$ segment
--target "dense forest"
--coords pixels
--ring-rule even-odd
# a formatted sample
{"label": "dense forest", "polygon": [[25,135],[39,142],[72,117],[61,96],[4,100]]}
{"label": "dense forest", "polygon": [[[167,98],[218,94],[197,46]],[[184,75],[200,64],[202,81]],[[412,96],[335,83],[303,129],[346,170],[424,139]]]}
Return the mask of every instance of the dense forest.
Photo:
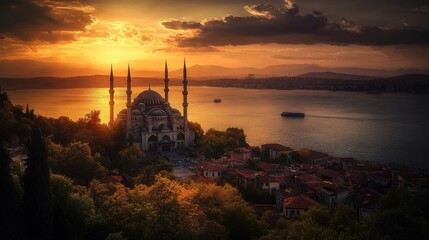
{"label": "dense forest", "polygon": [[[99,111],[92,111],[76,122],[66,117],[54,119],[35,115],[31,109],[12,105],[6,93],[0,93],[0,239],[143,239],[344,239],[426,239],[429,234],[429,203],[428,196],[401,191],[391,192],[382,197],[377,213],[368,221],[358,221],[347,206],[339,206],[334,213],[322,206],[308,211],[298,221],[287,220],[275,213],[268,211],[261,215],[257,214],[238,189],[225,182],[217,184],[208,184],[189,181],[179,182],[172,173],[173,165],[164,159],[147,156],[125,140],[124,127],[119,124],[110,129],[100,123]],[[198,123],[190,123],[190,127],[196,132],[197,146],[187,154],[203,154],[208,158],[217,158],[225,152],[241,146],[247,146],[243,129],[230,128],[225,131],[209,130],[205,132]],[[102,179],[114,169],[118,169],[124,177],[122,183],[107,183]],[[11,159],[12,154],[24,159]]]}

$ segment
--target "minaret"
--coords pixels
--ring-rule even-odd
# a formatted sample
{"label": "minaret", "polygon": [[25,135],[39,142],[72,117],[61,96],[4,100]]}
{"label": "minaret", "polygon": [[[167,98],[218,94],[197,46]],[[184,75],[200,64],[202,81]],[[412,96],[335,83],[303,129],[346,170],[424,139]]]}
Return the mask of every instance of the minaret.
{"label": "minaret", "polygon": [[114,119],[114,85],[114,81],[112,65],[111,64],[110,81],[110,91],[109,89],[110,97],[110,103],[109,101],[110,109],[110,114],[109,127],[111,128],[113,127]]}
{"label": "minaret", "polygon": [[169,102],[168,94],[169,92],[168,83],[169,81],[168,76],[168,72],[167,61],[165,61],[165,79],[164,77],[165,87],[164,91],[165,93],[165,101],[168,102]]}
{"label": "minaret", "polygon": [[131,106],[132,108],[131,97],[132,92],[131,89],[131,84],[130,67],[128,63],[128,67],[127,86],[127,92],[126,90],[127,98],[127,104],[126,102],[127,110],[127,127],[126,125],[127,132],[126,137],[127,135],[127,141],[131,133]]}
{"label": "minaret", "polygon": [[182,106],[183,105],[184,123],[185,131],[187,128],[187,109],[188,105],[187,98],[188,93],[187,88],[187,82],[188,84],[187,77],[186,62],[184,59],[183,77],[183,102]]}

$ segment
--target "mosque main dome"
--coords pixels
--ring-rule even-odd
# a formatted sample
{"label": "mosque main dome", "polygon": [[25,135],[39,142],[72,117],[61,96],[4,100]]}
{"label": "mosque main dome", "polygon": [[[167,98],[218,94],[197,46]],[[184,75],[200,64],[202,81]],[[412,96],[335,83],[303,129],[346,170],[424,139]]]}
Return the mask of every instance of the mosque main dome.
{"label": "mosque main dome", "polygon": [[157,92],[150,89],[142,92],[135,98],[135,102],[136,104],[140,103],[144,103],[146,106],[153,105],[160,105],[165,103],[166,102],[164,98],[158,93]]}

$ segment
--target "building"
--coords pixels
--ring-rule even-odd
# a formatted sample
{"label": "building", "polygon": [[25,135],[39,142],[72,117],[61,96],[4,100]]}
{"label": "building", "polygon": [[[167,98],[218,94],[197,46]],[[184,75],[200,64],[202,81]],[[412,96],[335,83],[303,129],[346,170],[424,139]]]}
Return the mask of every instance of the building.
{"label": "building", "polygon": [[227,170],[227,167],[222,165],[217,164],[208,162],[203,162],[205,163],[197,164],[197,168],[196,168],[198,172],[197,173],[201,174],[203,177],[208,178],[217,178],[221,176],[223,172]]}
{"label": "building", "polygon": [[[183,74],[183,104],[183,117],[178,109],[171,107],[169,102],[168,73],[167,63],[165,63],[165,77],[164,81],[165,85],[164,93],[164,97],[150,88],[140,93],[131,101],[132,90],[131,89],[131,78],[130,69],[128,65],[127,88],[126,92],[127,98],[126,109],[121,110],[117,116],[117,121],[126,125],[126,132],[127,140],[132,140],[134,144],[146,152],[165,152],[179,150],[193,146],[195,133],[188,128],[187,110],[188,106],[187,97],[188,93],[187,88],[187,78],[186,63],[184,63]],[[110,88],[110,120],[109,125],[113,124],[114,91],[113,88],[113,72],[111,69]]]}
{"label": "building", "polygon": [[289,197],[284,200],[283,205],[283,213],[286,218],[298,218],[305,212],[319,205],[317,202],[310,198],[306,196],[299,196],[295,197]]}
{"label": "building", "polygon": [[262,151],[264,152],[268,152],[269,154],[269,159],[274,160],[275,160],[280,157],[281,154],[285,154],[289,160],[290,156],[291,157],[290,155],[293,151],[293,149],[289,147],[284,146],[280,144],[275,143],[273,144],[263,144],[261,147]]}

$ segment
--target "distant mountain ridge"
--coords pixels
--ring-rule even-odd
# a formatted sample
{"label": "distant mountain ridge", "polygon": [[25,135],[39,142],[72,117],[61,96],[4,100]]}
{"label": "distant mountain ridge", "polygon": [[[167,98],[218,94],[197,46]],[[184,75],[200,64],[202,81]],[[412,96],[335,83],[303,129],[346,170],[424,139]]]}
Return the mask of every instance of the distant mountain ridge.
{"label": "distant mountain ridge", "polygon": [[[212,65],[194,65],[188,68],[189,76],[195,80],[202,80],[218,78],[228,78],[241,79],[249,77],[249,74],[253,74],[257,78],[277,77],[284,76],[297,76],[310,73],[320,73],[327,72],[339,74],[344,74],[371,77],[391,77],[399,75],[414,74],[429,74],[429,71],[425,70],[414,69],[384,70],[363,68],[349,67],[326,67],[315,64],[286,64],[282,65],[274,65],[261,68],[244,67],[238,68],[231,68]],[[181,77],[182,69],[170,71],[170,75],[177,78]]]}
{"label": "distant mountain ridge", "polygon": [[370,80],[378,78],[377,77],[358,75],[349,74],[330,72],[311,72],[309,73],[308,73],[296,76],[296,77],[315,78],[335,79],[350,80]]}
{"label": "distant mountain ridge", "polygon": [[[312,72],[291,77],[286,76],[259,78],[244,78],[240,79],[227,77],[204,80],[205,79],[190,79],[190,86],[204,86],[227,87],[281,89],[309,89],[347,91],[365,91],[369,90],[392,91],[420,93],[425,93],[429,91],[429,75],[415,74],[410,74],[384,78],[331,72]],[[109,88],[109,75],[93,75],[91,76],[82,76],[61,78],[53,77],[21,78],[0,78],[0,84],[5,91],[25,89],[56,89],[79,88]],[[149,86],[159,86],[164,84],[163,78],[137,77],[132,77],[132,85],[136,87]],[[126,87],[126,77],[120,76],[115,76],[115,87]],[[170,86],[177,86],[182,84],[182,78],[172,78],[170,80]]]}

